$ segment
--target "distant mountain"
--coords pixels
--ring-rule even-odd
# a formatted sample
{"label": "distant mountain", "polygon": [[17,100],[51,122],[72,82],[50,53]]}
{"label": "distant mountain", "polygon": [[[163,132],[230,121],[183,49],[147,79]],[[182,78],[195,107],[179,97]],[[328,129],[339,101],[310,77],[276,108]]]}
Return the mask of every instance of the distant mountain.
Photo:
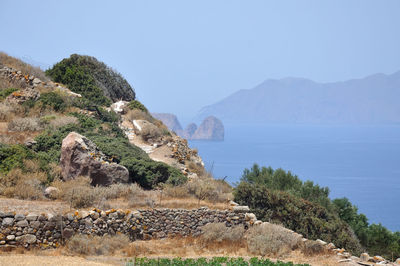
{"label": "distant mountain", "polygon": [[400,71],[390,75],[376,74],[360,79],[355,79],[342,82],[326,83],[318,83],[310,80],[299,78],[286,78],[278,80],[267,80],[252,89],[238,91],[218,102],[201,109],[196,119],[202,119],[211,115],[217,116],[225,122],[232,123],[254,122],[269,123],[309,123],[313,124],[334,123],[400,123]]}

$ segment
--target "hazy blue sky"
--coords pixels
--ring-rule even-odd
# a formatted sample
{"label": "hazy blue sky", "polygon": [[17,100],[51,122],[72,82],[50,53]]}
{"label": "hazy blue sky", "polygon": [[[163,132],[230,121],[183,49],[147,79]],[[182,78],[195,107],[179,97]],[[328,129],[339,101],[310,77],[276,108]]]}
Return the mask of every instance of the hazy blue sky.
{"label": "hazy blue sky", "polygon": [[179,114],[180,118],[190,118],[203,106],[213,103],[237,90],[251,88],[266,79],[293,76],[309,78],[318,81],[335,81],[365,76],[376,72],[391,73],[400,70],[400,1],[376,0],[288,1],[221,1],[215,0],[187,1],[152,1],[148,0],[138,1],[16,1],[0,0],[0,49],[11,55],[49,66],[73,53],[92,55],[119,71],[135,88],[139,99],[155,112],[171,112]]}

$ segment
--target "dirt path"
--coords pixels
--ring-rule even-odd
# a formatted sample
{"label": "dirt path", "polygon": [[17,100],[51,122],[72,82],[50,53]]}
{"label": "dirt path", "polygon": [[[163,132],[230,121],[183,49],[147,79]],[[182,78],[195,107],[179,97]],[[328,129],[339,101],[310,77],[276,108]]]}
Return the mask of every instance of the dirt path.
{"label": "dirt path", "polygon": [[0,211],[5,212],[28,213],[35,213],[39,214],[44,213],[62,213],[66,212],[70,210],[70,206],[65,202],[60,201],[40,200],[33,201],[27,200],[23,200],[8,198],[0,197]]}
{"label": "dirt path", "polygon": [[38,255],[40,256],[20,254],[22,255],[9,254],[11,255],[0,255],[0,265],[26,266],[35,266],[39,265],[44,266],[55,266],[53,265],[62,266],[68,266],[73,265],[80,266],[82,265],[93,266],[116,265],[107,263],[91,261],[84,258],[79,257],[65,256],[48,256]]}

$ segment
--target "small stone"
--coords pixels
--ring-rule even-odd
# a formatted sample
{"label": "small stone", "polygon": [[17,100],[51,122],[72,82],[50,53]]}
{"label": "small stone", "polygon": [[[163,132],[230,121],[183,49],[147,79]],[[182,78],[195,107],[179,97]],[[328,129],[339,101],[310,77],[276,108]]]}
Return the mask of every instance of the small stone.
{"label": "small stone", "polygon": [[38,219],[38,215],[31,213],[27,215],[26,218],[27,221],[36,221]]}
{"label": "small stone", "polygon": [[63,237],[67,239],[73,236],[74,234],[74,230],[70,228],[65,228],[63,231]]}
{"label": "small stone", "polygon": [[363,262],[368,262],[370,258],[369,254],[367,253],[362,253],[360,256],[360,260]]}
{"label": "small stone", "polygon": [[13,225],[14,219],[14,218],[7,217],[3,219],[2,224],[4,226],[9,226]]}
{"label": "small stone", "polygon": [[21,227],[27,227],[28,225],[28,224],[27,220],[20,220],[22,221],[18,221],[16,224],[16,226]]}
{"label": "small stone", "polygon": [[15,216],[15,220],[18,221],[20,221],[25,219],[25,215],[21,214],[16,214]]}
{"label": "small stone", "polygon": [[250,211],[249,207],[247,206],[233,206],[233,211],[236,212],[246,212]]}
{"label": "small stone", "polygon": [[59,189],[55,187],[50,186],[46,188],[44,192],[44,196],[51,199],[56,199],[58,192],[59,194]]}
{"label": "small stone", "polygon": [[381,262],[386,260],[382,257],[380,256],[374,256],[373,259],[375,262]]}
{"label": "small stone", "polygon": [[327,242],[323,241],[324,240],[317,239],[316,242],[324,246],[327,245]]}
{"label": "small stone", "polygon": [[6,241],[2,240],[1,242],[0,240],[0,245],[5,245],[6,243]]}
{"label": "small stone", "polygon": [[9,235],[6,237],[7,241],[11,241],[15,240],[16,236],[15,238],[15,235]]}
{"label": "small stone", "polygon": [[397,258],[395,262],[396,264],[400,264],[400,258]]}
{"label": "small stone", "polygon": [[330,249],[335,249],[336,248],[334,244],[332,243],[328,243],[330,244],[327,244],[326,248],[332,250]]}
{"label": "small stone", "polygon": [[32,221],[31,223],[30,221],[30,226],[35,229],[39,229],[41,224],[39,221]]}

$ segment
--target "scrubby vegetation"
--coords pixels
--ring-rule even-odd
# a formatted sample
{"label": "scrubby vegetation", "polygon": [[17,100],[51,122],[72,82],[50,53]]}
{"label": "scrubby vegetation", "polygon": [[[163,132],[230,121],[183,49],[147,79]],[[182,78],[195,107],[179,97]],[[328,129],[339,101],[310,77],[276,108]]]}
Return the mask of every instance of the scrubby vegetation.
{"label": "scrubby vegetation", "polygon": [[138,265],[142,266],[165,265],[174,265],[178,266],[182,265],[203,266],[220,266],[224,265],[229,266],[254,266],[258,265],[271,266],[301,266],[301,265],[305,266],[308,264],[294,264],[290,262],[280,262],[282,261],[273,262],[268,259],[258,258],[255,257],[248,260],[240,257],[236,258],[222,257],[214,257],[210,259],[206,258],[199,258],[195,259],[187,258],[188,259],[176,258],[172,259],[166,258],[153,259],[149,258],[136,258],[125,265],[130,266]]}
{"label": "scrubby vegetation", "polygon": [[392,233],[381,225],[368,225],[365,215],[357,213],[357,208],[346,199],[336,199],[331,201],[329,197],[329,189],[315,185],[310,181],[303,182],[296,176],[281,169],[273,170],[272,168],[260,167],[255,164],[252,169],[245,169],[241,181],[235,189],[234,193],[235,199],[238,203],[248,205],[260,220],[279,223],[311,239],[319,238],[350,250],[358,255],[365,248],[373,254],[379,254],[388,258],[400,256],[400,232]]}
{"label": "scrubby vegetation", "polygon": [[111,101],[125,100],[129,101],[134,100],[135,94],[132,88],[126,80],[121,75],[93,57],[74,54],[54,65],[51,69],[46,71],[46,74],[50,76],[55,82],[59,82],[69,86],[67,87],[74,92],[81,94],[84,97],[91,103],[102,105],[109,105]]}

